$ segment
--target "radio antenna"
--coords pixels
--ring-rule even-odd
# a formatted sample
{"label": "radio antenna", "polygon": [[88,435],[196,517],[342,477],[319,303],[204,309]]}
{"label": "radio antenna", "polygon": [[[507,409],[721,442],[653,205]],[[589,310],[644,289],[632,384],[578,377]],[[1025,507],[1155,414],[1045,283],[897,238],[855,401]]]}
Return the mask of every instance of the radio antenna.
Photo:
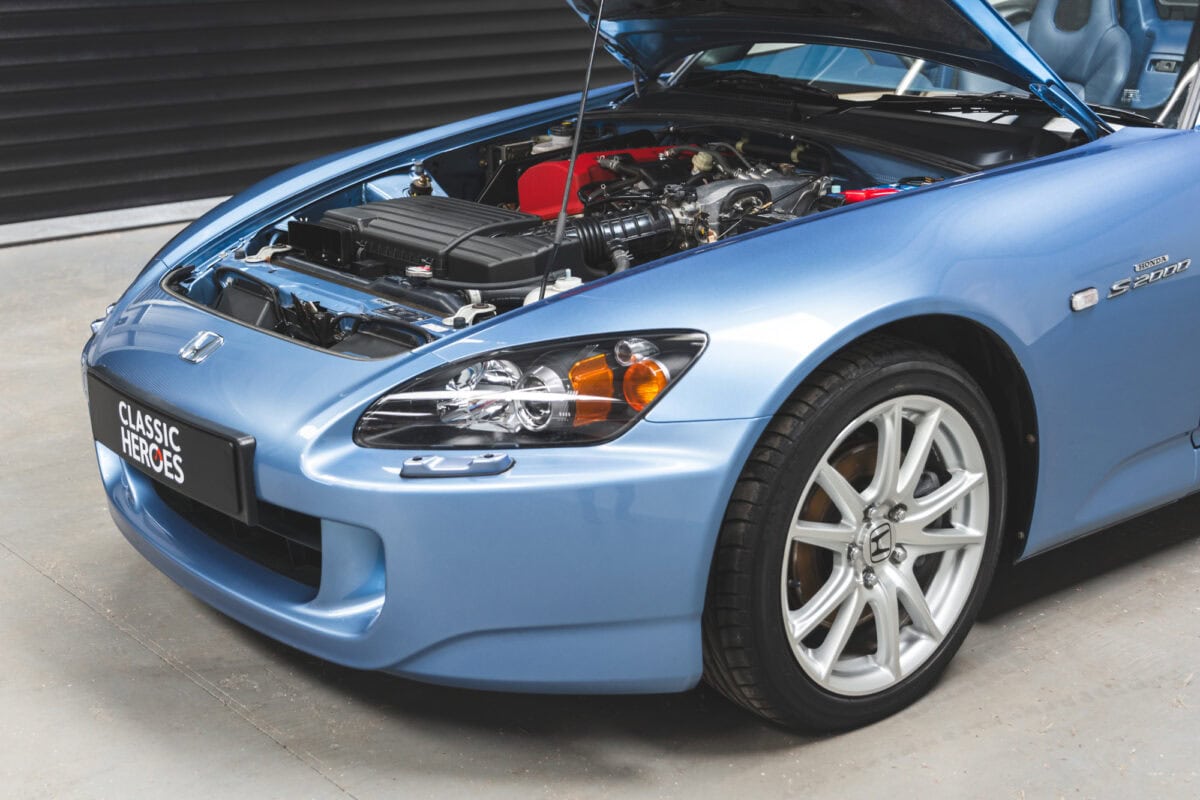
{"label": "radio antenna", "polygon": [[572,181],[582,136],[584,118],[596,53],[598,48],[600,26],[603,19],[604,0],[599,0],[595,19],[593,37],[584,78],[583,86],[564,186],[561,205],[557,216],[551,254],[543,271],[540,287],[539,299],[544,299],[551,271],[556,262],[562,242],[564,238]]}

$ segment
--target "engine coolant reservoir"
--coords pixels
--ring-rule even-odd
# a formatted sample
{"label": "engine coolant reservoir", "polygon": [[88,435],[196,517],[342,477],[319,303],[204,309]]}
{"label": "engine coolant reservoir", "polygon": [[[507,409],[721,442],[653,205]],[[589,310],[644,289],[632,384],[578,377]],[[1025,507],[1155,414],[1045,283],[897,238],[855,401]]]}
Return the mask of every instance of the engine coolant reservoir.
{"label": "engine coolant reservoir", "polygon": [[[568,274],[557,279],[546,287],[545,297],[548,298],[577,287],[582,284],[582,279]],[[523,305],[526,305],[537,302],[541,297],[540,286],[530,291],[524,298]]]}
{"label": "engine coolant reservoir", "polygon": [[560,150],[570,147],[573,141],[573,127],[569,122],[550,127],[546,135],[536,136],[531,151],[533,155]]}

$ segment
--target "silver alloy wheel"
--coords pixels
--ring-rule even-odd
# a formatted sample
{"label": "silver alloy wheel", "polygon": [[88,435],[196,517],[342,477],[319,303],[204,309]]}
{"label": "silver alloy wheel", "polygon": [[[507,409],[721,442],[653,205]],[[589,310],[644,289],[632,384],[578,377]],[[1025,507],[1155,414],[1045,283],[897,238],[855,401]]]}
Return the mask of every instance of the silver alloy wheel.
{"label": "silver alloy wheel", "polygon": [[[795,658],[808,676],[824,689],[843,696],[871,695],[897,684],[924,664],[956,623],[972,591],[982,560],[989,518],[988,476],[982,447],[972,427],[956,409],[942,400],[920,394],[888,400],[868,410],[845,427],[821,458],[794,511],[782,569],[781,596],[784,626]],[[860,440],[873,426],[875,457],[869,484],[859,490],[834,464],[849,442]],[[803,602],[793,609],[798,583],[793,576],[793,560],[797,547],[828,551],[828,573],[820,587],[805,587]],[[822,491],[839,520],[803,519],[811,496]]]}

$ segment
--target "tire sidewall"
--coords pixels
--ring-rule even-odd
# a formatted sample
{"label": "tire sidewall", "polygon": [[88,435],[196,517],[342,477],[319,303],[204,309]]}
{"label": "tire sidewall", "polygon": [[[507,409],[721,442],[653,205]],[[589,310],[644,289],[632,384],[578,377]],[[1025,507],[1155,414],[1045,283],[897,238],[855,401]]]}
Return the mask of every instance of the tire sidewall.
{"label": "tire sidewall", "polygon": [[[780,694],[786,708],[802,708],[836,728],[852,727],[897,712],[929,689],[960,646],[979,611],[994,571],[1002,538],[1005,501],[1005,462],[998,426],[983,393],[975,383],[951,363],[921,358],[895,360],[845,383],[823,400],[801,429],[795,443],[782,462],[776,482],[769,492],[753,558],[753,629],[770,689]],[[960,615],[935,652],[914,673],[881,692],[860,697],[835,695],[812,680],[795,659],[782,617],[779,588],[791,518],[816,467],[838,435],[863,412],[890,399],[916,394],[930,396],[952,405],[966,419],[980,443],[988,472],[989,514],[984,553],[975,582]]]}

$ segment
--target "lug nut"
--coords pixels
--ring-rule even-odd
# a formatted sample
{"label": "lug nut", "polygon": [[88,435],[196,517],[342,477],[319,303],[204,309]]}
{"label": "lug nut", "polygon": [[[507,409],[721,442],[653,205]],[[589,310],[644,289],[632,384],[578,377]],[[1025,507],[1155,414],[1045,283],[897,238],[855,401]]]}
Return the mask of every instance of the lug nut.
{"label": "lug nut", "polygon": [[906,517],[907,511],[906,505],[898,504],[890,510],[887,516],[890,521],[894,523],[899,523]]}
{"label": "lug nut", "polygon": [[864,510],[864,521],[870,521],[879,517],[881,513],[881,510],[878,504],[873,503],[866,506]]}
{"label": "lug nut", "polygon": [[862,551],[858,545],[852,544],[847,548],[847,558],[851,561],[857,561],[860,559]]}
{"label": "lug nut", "polygon": [[907,557],[906,549],[901,545],[895,545],[892,551],[890,558],[894,564],[898,565],[904,562]]}
{"label": "lug nut", "polygon": [[878,579],[873,569],[868,567],[869,568],[864,569],[862,575],[862,583],[865,588],[870,589],[874,588],[878,583]]}

